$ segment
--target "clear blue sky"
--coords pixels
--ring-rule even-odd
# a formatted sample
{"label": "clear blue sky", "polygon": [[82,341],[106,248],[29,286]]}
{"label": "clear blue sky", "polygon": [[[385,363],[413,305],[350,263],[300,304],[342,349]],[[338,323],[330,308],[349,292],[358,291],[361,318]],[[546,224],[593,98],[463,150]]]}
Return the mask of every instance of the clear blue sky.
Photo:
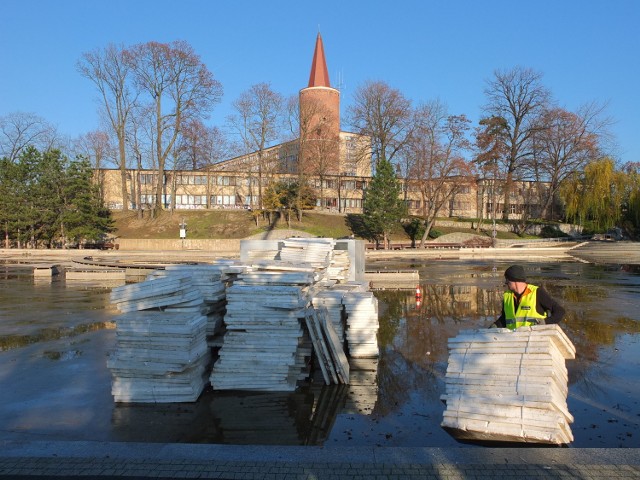
{"label": "clear blue sky", "polygon": [[483,93],[486,80],[492,78],[493,72],[521,65],[543,73],[543,84],[551,90],[561,107],[571,110],[591,101],[608,102],[607,112],[617,123],[611,128],[618,144],[617,157],[621,162],[640,160],[640,0],[459,0],[363,1],[239,0],[0,0],[0,116],[17,111],[35,113],[58,127],[60,133],[74,137],[98,128],[96,93],[92,84],[77,73],[75,65],[83,53],[112,44],[128,46],[149,41],[186,40],[225,88],[223,101],[212,113],[209,124],[222,126],[234,99],[253,84],[267,82],[282,95],[291,96],[306,86],[317,32],[322,33],[332,86],[341,87],[343,114],[357,86],[368,80],[383,80],[416,103],[437,99],[447,104],[450,114],[465,114],[476,123],[485,100]]}

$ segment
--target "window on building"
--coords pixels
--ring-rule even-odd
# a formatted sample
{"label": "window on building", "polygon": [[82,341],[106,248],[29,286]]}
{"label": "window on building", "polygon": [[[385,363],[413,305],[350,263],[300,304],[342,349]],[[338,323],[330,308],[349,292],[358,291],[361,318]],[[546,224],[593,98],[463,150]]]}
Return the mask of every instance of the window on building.
{"label": "window on building", "polygon": [[156,174],[146,174],[141,173],[139,176],[140,180],[140,184],[148,184],[152,185],[155,184]]}

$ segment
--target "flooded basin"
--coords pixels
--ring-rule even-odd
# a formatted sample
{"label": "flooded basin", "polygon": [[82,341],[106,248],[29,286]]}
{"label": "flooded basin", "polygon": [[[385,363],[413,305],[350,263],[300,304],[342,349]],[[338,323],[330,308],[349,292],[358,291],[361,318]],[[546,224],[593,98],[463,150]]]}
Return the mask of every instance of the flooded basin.
{"label": "flooded basin", "polygon": [[[119,313],[109,304],[110,285],[88,285],[53,279],[34,279],[29,270],[0,265],[0,439],[30,439],[295,445],[467,447],[439,427],[445,407],[441,401],[447,364],[447,341],[464,329],[488,327],[499,314],[506,262],[487,260],[376,261],[367,267],[418,270],[421,296],[416,297],[415,288],[378,290],[380,329],[378,335],[381,356],[376,360],[352,360],[351,385],[323,386],[320,378],[292,393],[204,392],[197,402],[177,404],[115,404],[111,395],[111,378],[106,362],[115,345],[115,322]],[[577,348],[576,359],[567,361],[569,373],[569,409],[576,419],[571,426],[575,439],[568,447],[640,447],[640,314],[637,307],[640,296],[640,270],[635,266],[599,265],[576,262],[523,262],[531,283],[544,286],[568,310],[562,328]]]}

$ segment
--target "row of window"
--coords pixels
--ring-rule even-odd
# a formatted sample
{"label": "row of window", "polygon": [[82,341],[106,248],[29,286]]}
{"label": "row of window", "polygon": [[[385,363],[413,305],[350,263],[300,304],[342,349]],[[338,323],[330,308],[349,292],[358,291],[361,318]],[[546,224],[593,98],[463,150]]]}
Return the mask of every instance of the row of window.
{"label": "row of window", "polygon": [[[181,208],[191,205],[199,205],[205,207],[207,206],[207,195],[175,195],[175,206]],[[242,204],[241,199],[235,195],[212,195],[210,198],[210,205],[230,206]],[[140,200],[142,204],[153,204],[155,201],[155,195],[151,194],[140,194]],[[167,206],[171,204],[172,196],[170,195],[162,195],[162,203]],[[248,195],[244,200],[244,205],[250,205],[251,198]]]}
{"label": "row of window", "polygon": [[[469,211],[472,207],[471,202],[451,201],[449,203],[449,209],[454,211],[458,210],[459,211]],[[421,200],[417,200],[407,199],[405,202],[409,210],[418,210],[422,208],[423,203]]]}
{"label": "row of window", "polygon": [[[255,195],[251,196],[221,195],[211,195],[210,200],[210,206],[234,206],[241,205],[246,206],[257,205],[259,202],[259,197]],[[207,205],[207,195],[175,195],[175,204],[177,208],[186,208],[190,206],[200,206],[204,209]],[[362,199],[341,198],[340,203],[343,208],[362,208]],[[316,206],[323,207],[337,207],[339,201],[335,198],[317,199]],[[155,195],[151,194],[140,194],[140,203],[151,205],[155,203]],[[162,195],[162,201],[165,206],[170,206],[172,198],[172,195]]]}
{"label": "row of window", "polygon": [[[348,180],[340,180],[341,190],[345,191],[352,190],[366,190],[366,181]],[[319,179],[313,179],[313,187],[317,189],[323,188],[330,189],[338,189],[338,179],[323,179],[322,181]]]}
{"label": "row of window", "polygon": [[[208,177],[205,175],[176,175],[176,185],[207,185],[210,179],[210,185],[225,186],[258,186],[258,179],[254,177],[249,177],[245,178],[233,176],[212,176]],[[340,182],[341,190],[364,190],[366,187],[366,181],[344,180]],[[316,188],[338,189],[338,179],[327,179],[320,181],[320,179],[315,179],[312,185]],[[141,184],[146,185],[154,185],[157,177],[157,174],[141,174],[139,175]]]}
{"label": "row of window", "polygon": [[[402,182],[401,187],[402,191],[415,192],[421,192],[421,186],[416,183],[409,183],[408,185]],[[471,193],[471,187],[468,185],[462,185],[457,187],[457,194],[467,194]]]}

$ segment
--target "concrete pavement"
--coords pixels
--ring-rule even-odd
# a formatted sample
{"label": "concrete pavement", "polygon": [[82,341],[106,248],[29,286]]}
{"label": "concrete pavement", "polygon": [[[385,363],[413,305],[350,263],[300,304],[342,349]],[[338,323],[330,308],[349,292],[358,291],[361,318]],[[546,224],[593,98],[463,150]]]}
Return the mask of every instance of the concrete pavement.
{"label": "concrete pavement", "polygon": [[34,441],[1,441],[0,446],[0,478],[94,478],[98,479],[167,478],[272,479],[364,479],[440,479],[455,480],[506,478],[565,479],[640,479],[640,449],[579,449],[546,447],[494,448],[467,446],[455,448],[318,447],[241,446],[223,445]]}

